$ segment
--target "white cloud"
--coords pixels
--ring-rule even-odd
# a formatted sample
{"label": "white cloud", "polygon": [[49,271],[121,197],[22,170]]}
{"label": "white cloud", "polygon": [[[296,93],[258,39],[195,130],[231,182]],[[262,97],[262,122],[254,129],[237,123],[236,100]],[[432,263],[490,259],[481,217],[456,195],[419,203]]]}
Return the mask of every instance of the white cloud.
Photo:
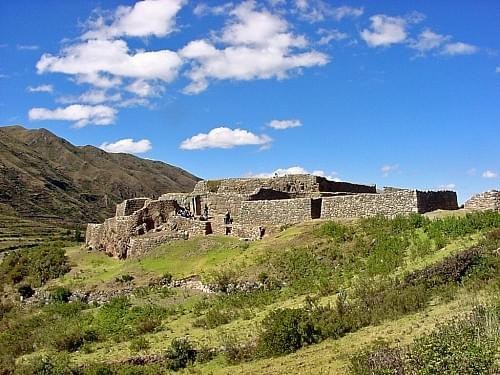
{"label": "white cloud", "polygon": [[87,83],[96,87],[106,89],[120,86],[122,82],[121,78],[117,77],[109,77],[108,75],[96,73],[81,74],[78,74],[75,79],[77,84],[82,84]]}
{"label": "white cloud", "polygon": [[201,133],[185,140],[181,143],[180,148],[187,150],[192,150],[212,148],[219,148],[228,149],[236,146],[253,145],[259,145],[265,148],[269,147],[272,139],[266,135],[257,135],[243,129],[232,129],[225,127],[219,127],[211,130],[207,133]]}
{"label": "white cloud", "polygon": [[153,36],[162,37],[170,33],[175,30],[175,19],[176,15],[186,1],[183,0],[147,0],[137,2],[132,6],[119,6],[112,17],[112,23],[108,26],[104,17],[100,17],[90,23],[90,30],[83,35],[83,39],[105,39],[114,38],[122,36],[141,37]]}
{"label": "white cloud", "polygon": [[417,40],[410,42],[409,46],[414,49],[418,50],[422,54],[430,50],[435,49],[441,46],[445,42],[451,38],[449,36],[438,34],[434,32],[429,29],[425,29],[424,31],[420,33]]}
{"label": "white cloud", "polygon": [[219,50],[212,42],[205,40],[194,40],[187,44],[179,53],[184,58],[192,60],[192,68],[186,75],[193,81],[185,88],[184,92],[194,94],[207,89],[210,79],[225,79],[246,80],[275,78],[282,79],[287,78],[290,72],[297,71],[303,68],[326,64],[328,60],[327,55],[316,51],[297,53],[294,49],[307,47],[307,42],[304,36],[298,36],[288,31],[288,23],[280,17],[265,10],[256,10],[255,1],[245,1],[231,11],[231,19],[223,29],[221,35],[215,39],[227,46]]}
{"label": "white cloud", "polygon": [[384,177],[388,177],[390,173],[394,172],[399,170],[399,165],[397,164],[393,164],[395,165],[384,165],[381,167],[381,171]]}
{"label": "white cloud", "polygon": [[110,95],[104,90],[90,90],[85,92],[78,96],[66,96],[60,97],[56,99],[57,102],[65,104],[72,103],[82,103],[97,104],[107,102],[116,102],[121,100],[122,98],[120,93],[117,93]]}
{"label": "white cloud", "polygon": [[498,174],[497,173],[490,170],[487,170],[483,172],[482,177],[485,178],[491,179],[493,178],[497,178],[498,176]]}
{"label": "white cloud", "polygon": [[355,8],[357,7],[344,6],[340,6],[342,7],[335,8],[333,12],[333,15],[336,20],[339,21],[346,17],[350,17],[355,18],[359,17],[364,13],[364,9],[363,7]]}
{"label": "white cloud", "polygon": [[322,28],[317,31],[317,34],[321,36],[320,40],[318,42],[319,45],[324,45],[328,44],[332,41],[339,41],[348,38],[348,35],[335,29],[331,30],[322,29]]}
{"label": "white cloud", "polygon": [[292,119],[288,120],[273,120],[268,123],[268,126],[272,128],[281,130],[284,129],[298,127],[302,126],[302,122],[300,120],[296,119]]}
{"label": "white cloud", "polygon": [[456,187],[456,185],[452,183],[449,184],[441,185],[437,188],[440,190],[454,190]]}
{"label": "white cloud", "polygon": [[321,0],[295,0],[292,12],[298,15],[299,18],[312,23],[321,22],[332,18],[339,22],[345,17],[356,18],[360,16],[364,13],[364,9],[361,7],[357,8],[355,7],[345,6],[335,7],[329,4],[329,2]]}
{"label": "white cloud", "polygon": [[341,181],[338,177],[338,172],[331,172],[330,174],[326,174],[323,170],[315,170],[311,172],[304,168],[300,166],[293,166],[288,168],[279,168],[271,172],[266,172],[255,174],[250,173],[246,175],[249,177],[257,177],[266,178],[276,176],[280,176],[302,174],[311,174],[317,176],[324,177],[330,180],[337,181]]}
{"label": "white cloud", "polygon": [[150,141],[146,139],[135,141],[129,138],[130,139],[122,139],[117,141],[113,143],[109,143],[107,142],[103,143],[98,147],[106,151],[112,153],[132,153],[136,154],[140,153],[144,153],[151,150],[152,146]]}
{"label": "white cloud", "polygon": [[362,38],[370,47],[389,46],[392,44],[401,43],[405,41],[407,37],[406,27],[408,22],[405,18],[395,17],[380,14],[370,17],[371,23],[370,29],[365,29],[360,33]]}
{"label": "white cloud", "polygon": [[[182,62],[176,52],[165,50],[146,52],[138,52],[130,55],[126,42],[121,40],[89,40],[82,43],[69,46],[63,49],[58,57],[45,53],[36,64],[38,73],[53,72],[75,75],[80,79],[91,81],[95,79],[104,79],[102,73],[125,77],[145,79],[156,79],[169,82],[176,78]],[[109,80],[103,86],[101,82],[101,87],[110,84]]]}
{"label": "white cloud", "polygon": [[454,43],[449,43],[444,46],[442,53],[448,55],[468,55],[476,53],[479,49],[475,46],[461,42],[458,42]]}
{"label": "white cloud", "polygon": [[24,51],[22,50],[33,51],[38,50],[40,47],[37,45],[17,45],[17,50]]}
{"label": "white cloud", "polygon": [[193,12],[196,16],[201,17],[211,14],[214,15],[221,15],[227,13],[232,7],[233,9],[233,3],[229,2],[224,4],[216,6],[210,6],[205,3],[198,3],[193,10]]}
{"label": "white cloud", "polygon": [[115,121],[116,113],[115,109],[104,105],[90,106],[86,105],[74,104],[64,108],[57,108],[53,110],[42,108],[32,108],[29,112],[29,120],[58,120],[71,121],[75,122],[75,127],[83,127],[89,124],[102,125],[107,125],[111,124]]}
{"label": "white cloud", "polygon": [[53,86],[49,84],[45,84],[47,85],[32,86],[28,86],[27,89],[30,92],[41,92],[52,93],[53,91]]}
{"label": "white cloud", "polygon": [[139,96],[140,97],[146,97],[158,95],[159,92],[161,92],[161,88],[160,87],[156,87],[153,85],[144,80],[140,80],[140,79],[135,81],[129,85],[125,87],[126,90]]}

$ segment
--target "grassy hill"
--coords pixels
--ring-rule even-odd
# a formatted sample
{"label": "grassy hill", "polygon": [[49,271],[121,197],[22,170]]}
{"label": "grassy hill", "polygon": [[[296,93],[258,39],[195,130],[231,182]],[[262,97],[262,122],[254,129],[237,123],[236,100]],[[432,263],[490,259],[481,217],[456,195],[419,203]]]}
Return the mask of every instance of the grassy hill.
{"label": "grassy hill", "polygon": [[[27,258],[5,258],[0,267],[4,296],[0,310],[0,368],[8,375],[15,366],[17,373],[30,373],[49,368],[45,373],[120,374],[192,373],[197,374],[411,374],[455,374],[459,373],[494,374],[500,363],[500,213],[479,213],[430,219],[421,215],[391,219],[376,218],[347,222],[317,221],[292,227],[260,241],[246,242],[228,237],[197,237],[160,246],[144,258],[119,261],[97,252],[88,252],[72,244],[54,243],[28,250]],[[38,296],[51,294],[44,304],[24,305],[14,302],[19,286],[30,284],[37,290]],[[65,302],[70,291],[75,295],[101,296],[99,303]],[[51,259],[50,273],[41,281],[35,262],[42,259]],[[202,283],[211,287],[217,293],[206,293],[197,288]],[[180,286],[174,280],[191,279]]]}
{"label": "grassy hill", "polygon": [[157,196],[166,192],[176,192],[191,191],[198,178],[179,168],[158,161],[144,160],[129,154],[119,154],[109,153],[92,146],[75,146],[45,129],[28,130],[20,126],[0,127],[0,215],[12,216],[12,212],[23,218],[51,220],[56,224],[63,224],[69,222],[97,222],[113,215],[116,203],[137,196]]}

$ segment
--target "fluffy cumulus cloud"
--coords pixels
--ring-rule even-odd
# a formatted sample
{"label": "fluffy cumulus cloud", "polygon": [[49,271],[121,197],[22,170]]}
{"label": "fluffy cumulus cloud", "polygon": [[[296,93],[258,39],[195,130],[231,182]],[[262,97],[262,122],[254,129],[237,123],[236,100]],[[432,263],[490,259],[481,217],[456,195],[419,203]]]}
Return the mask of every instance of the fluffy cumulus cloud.
{"label": "fluffy cumulus cloud", "polygon": [[27,90],[30,92],[41,92],[52,93],[53,91],[53,86],[49,84],[45,84],[47,85],[31,86],[27,87]]}
{"label": "fluffy cumulus cloud", "polygon": [[150,36],[163,37],[175,30],[175,17],[185,2],[184,0],[146,0],[137,2],[132,6],[119,6],[111,17],[111,24],[104,16],[99,16],[97,19],[90,22],[90,30],[85,33],[82,37],[84,39],[109,39],[123,36],[136,37],[146,37]]}
{"label": "fluffy cumulus cloud", "polygon": [[380,14],[370,17],[371,23],[371,27],[368,29],[361,30],[361,37],[370,47],[389,46],[393,44],[405,42],[407,35],[406,28],[408,23],[406,19],[401,17],[394,17]]}
{"label": "fluffy cumulus cloud", "polygon": [[490,179],[499,177],[497,176],[499,175],[495,172],[490,170],[486,170],[482,173],[482,177],[485,178]]}
{"label": "fluffy cumulus cloud", "polygon": [[74,122],[75,127],[83,127],[90,124],[99,125],[108,125],[114,123],[116,115],[116,110],[111,107],[103,105],[92,106],[86,105],[74,104],[69,106],[52,110],[44,108],[32,108],[29,112],[29,120],[57,120],[70,121]]}
{"label": "fluffy cumulus cloud", "polygon": [[144,153],[151,150],[152,146],[150,141],[146,139],[135,141],[129,138],[130,139],[122,139],[112,143],[105,142],[98,147],[105,151],[113,153],[133,153],[135,154]]}
{"label": "fluffy cumulus cloud", "polygon": [[180,148],[186,150],[193,150],[213,148],[217,148],[228,149],[236,146],[257,145],[266,148],[270,146],[272,139],[266,135],[257,135],[249,131],[242,129],[233,129],[225,127],[219,127],[211,130],[207,133],[201,133],[185,140],[181,143]]}
{"label": "fluffy cumulus cloud", "polygon": [[288,120],[273,120],[268,123],[268,126],[272,128],[280,130],[290,128],[298,127],[302,126],[302,122],[300,120],[296,119],[292,119]]}
{"label": "fluffy cumulus cloud", "polygon": [[458,42],[454,43],[449,43],[445,45],[442,51],[443,54],[448,55],[468,55],[476,53],[479,49],[476,46],[469,44],[461,42]]}
{"label": "fluffy cumulus cloud", "polygon": [[256,174],[250,173],[246,175],[249,177],[267,177],[280,176],[302,174],[311,174],[317,176],[324,177],[334,181],[341,181],[338,177],[338,172],[333,172],[329,174],[326,173],[322,170],[315,170],[311,172],[304,168],[300,166],[293,166],[288,168],[279,168],[271,172],[258,173]]}
{"label": "fluffy cumulus cloud", "polygon": [[399,170],[399,165],[397,164],[393,164],[395,165],[383,165],[380,170],[381,170],[382,174],[384,177],[388,177],[389,175],[390,174]]}
{"label": "fluffy cumulus cloud", "polygon": [[319,45],[326,45],[330,43],[332,41],[340,41],[348,38],[348,34],[339,31],[339,30],[335,29],[329,30],[321,28],[317,30],[317,34],[321,36],[318,42]]}
{"label": "fluffy cumulus cloud", "polygon": [[125,41],[121,40],[89,40],[82,43],[68,46],[62,50],[59,56],[44,54],[36,65],[38,73],[54,72],[85,77],[103,78],[102,74],[140,79],[157,79],[167,82],[174,80],[182,63],[177,53],[167,50],[131,53]]}
{"label": "fluffy cumulus cloud", "polygon": [[[198,93],[206,89],[211,79],[222,79],[247,80],[276,78],[280,79],[287,78],[292,71],[297,71],[302,68],[323,65],[328,62],[328,58],[325,54],[313,50],[302,52],[296,50],[306,48],[308,43],[304,36],[296,35],[289,31],[289,24],[279,16],[264,9],[257,9],[255,1],[246,1],[234,8],[230,13],[231,18],[215,41],[202,39],[191,41],[179,52],[182,57],[191,61],[192,67],[186,75],[193,81],[184,89],[186,93]],[[215,43],[221,43],[224,47],[218,48]]]}

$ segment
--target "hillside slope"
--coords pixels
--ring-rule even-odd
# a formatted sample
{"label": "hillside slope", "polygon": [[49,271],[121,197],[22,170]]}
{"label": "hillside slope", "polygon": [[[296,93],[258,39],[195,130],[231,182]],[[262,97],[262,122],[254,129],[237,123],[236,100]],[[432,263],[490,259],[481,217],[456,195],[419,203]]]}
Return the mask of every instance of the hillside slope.
{"label": "hillside slope", "polygon": [[116,203],[128,198],[139,196],[157,196],[166,192],[183,192],[192,190],[199,178],[179,168],[157,161],[145,160],[129,154],[111,154],[92,146],[75,146],[45,129],[28,130],[20,126],[0,127],[0,209],[12,207],[18,215],[25,217],[55,216],[66,220],[79,222],[100,221],[113,214]]}

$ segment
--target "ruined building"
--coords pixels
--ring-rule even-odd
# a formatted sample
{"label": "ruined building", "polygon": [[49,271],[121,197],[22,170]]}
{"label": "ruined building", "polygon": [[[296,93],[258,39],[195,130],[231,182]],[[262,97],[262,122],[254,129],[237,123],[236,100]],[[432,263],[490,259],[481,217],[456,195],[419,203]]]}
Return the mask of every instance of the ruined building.
{"label": "ruined building", "polygon": [[[160,244],[174,239],[185,238],[191,235],[231,235],[243,238],[256,239],[277,231],[285,225],[320,219],[352,218],[382,215],[391,217],[399,214],[422,213],[438,209],[453,210],[458,208],[456,193],[451,191],[424,191],[390,188],[378,192],[375,185],[364,185],[331,181],[322,177],[310,175],[288,175],[271,178],[246,178],[199,181],[191,193],[166,193],[156,200],[141,198],[127,200],[117,206],[115,217],[107,219],[103,224],[88,224],[85,243],[91,248],[102,250],[115,257],[122,258],[137,256]],[[192,216],[186,215],[188,209]],[[230,221],[226,216],[229,211]]]}

